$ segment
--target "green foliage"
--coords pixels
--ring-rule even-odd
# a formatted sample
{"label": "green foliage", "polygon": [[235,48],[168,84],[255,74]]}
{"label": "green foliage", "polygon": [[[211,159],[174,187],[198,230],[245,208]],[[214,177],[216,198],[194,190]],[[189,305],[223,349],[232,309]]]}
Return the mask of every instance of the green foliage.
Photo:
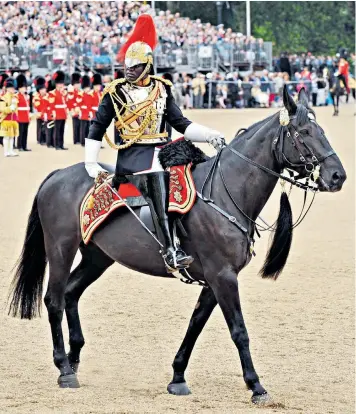
{"label": "green foliage", "polygon": [[355,28],[354,17],[354,5],[349,4],[354,2],[329,1],[283,2],[284,1],[272,2],[257,1],[251,3],[252,34],[263,37],[265,41],[272,41],[274,45],[274,54],[284,51],[295,52],[301,52],[310,51],[316,54],[335,54],[340,47],[347,47],[351,53],[354,49]]}
{"label": "green foliage", "polygon": [[[275,55],[283,51],[287,51],[291,53],[297,53],[309,51],[316,54],[335,54],[341,46],[349,49],[350,53],[354,52],[355,32],[355,1],[250,1],[251,13],[252,35],[263,38],[264,40],[273,42],[273,51]],[[217,25],[217,6],[215,1],[168,1],[158,1],[155,6],[163,10],[179,11],[183,15],[194,19],[199,18],[204,22],[210,22]],[[246,3],[241,1],[224,2],[222,15],[225,26],[246,33]]]}

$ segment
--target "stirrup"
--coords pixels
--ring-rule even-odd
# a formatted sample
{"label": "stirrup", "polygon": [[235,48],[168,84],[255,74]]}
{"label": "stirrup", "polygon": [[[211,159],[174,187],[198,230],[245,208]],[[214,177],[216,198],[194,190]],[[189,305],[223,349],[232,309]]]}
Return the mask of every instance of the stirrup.
{"label": "stirrup", "polygon": [[[165,264],[168,271],[172,273],[181,270],[189,268],[190,264],[192,263],[194,259],[190,256],[188,255],[180,249],[176,249],[178,250],[168,251],[162,255]],[[180,252],[185,255],[186,258],[188,259],[189,263],[187,264],[178,263],[177,258],[177,253]],[[174,263],[168,263],[168,256],[172,256],[173,262]]]}

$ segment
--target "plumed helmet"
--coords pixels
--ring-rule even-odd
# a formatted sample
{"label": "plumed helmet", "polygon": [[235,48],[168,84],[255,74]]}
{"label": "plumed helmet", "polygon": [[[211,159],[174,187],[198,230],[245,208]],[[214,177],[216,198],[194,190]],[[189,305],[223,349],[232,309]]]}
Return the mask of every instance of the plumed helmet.
{"label": "plumed helmet", "polygon": [[126,43],[121,48],[118,54],[118,60],[121,62],[125,62],[126,67],[131,67],[140,64],[153,64],[153,51],[157,44],[157,36],[155,26],[152,17],[147,14],[143,14],[138,17],[133,31]]}
{"label": "plumed helmet", "polygon": [[26,77],[22,74],[19,74],[16,79],[16,84],[17,88],[26,87],[27,87],[27,81]]}
{"label": "plumed helmet", "polygon": [[84,75],[81,79],[81,87],[84,88],[90,87],[91,81],[90,83],[90,79],[88,75]]}
{"label": "plumed helmet", "polygon": [[45,78],[44,78],[41,76],[37,76],[34,80],[33,82],[35,86],[37,91],[41,90],[42,89],[46,89],[46,83]]}
{"label": "plumed helmet", "polygon": [[81,83],[81,77],[80,73],[76,72],[74,72],[71,76],[71,83],[72,85],[76,84]]}
{"label": "plumed helmet", "polygon": [[54,79],[55,84],[64,84],[65,80],[65,74],[63,71],[57,70],[52,77],[53,81]]}
{"label": "plumed helmet", "polygon": [[92,79],[92,83],[93,87],[95,85],[102,85],[102,79],[101,74],[97,74],[99,73],[95,74],[94,74]]}

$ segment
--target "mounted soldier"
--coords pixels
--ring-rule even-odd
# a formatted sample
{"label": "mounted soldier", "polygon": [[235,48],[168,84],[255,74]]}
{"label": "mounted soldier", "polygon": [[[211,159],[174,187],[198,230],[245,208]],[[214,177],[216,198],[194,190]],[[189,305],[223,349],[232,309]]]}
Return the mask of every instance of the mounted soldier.
{"label": "mounted soldier", "polygon": [[[97,163],[103,135],[111,147],[119,151],[113,183],[122,181],[124,176],[138,188],[150,207],[157,234],[164,247],[162,254],[168,270],[187,268],[194,260],[182,250],[174,246],[167,212],[169,193],[169,173],[164,171],[158,159],[160,148],[168,142],[167,124],[183,134],[186,141],[207,142],[217,148],[223,145],[224,139],[221,133],[192,122],[185,118],[175,102],[171,92],[172,82],[154,75],[153,66],[153,50],[157,42],[155,27],[150,15],[141,15],[138,19],[133,32],[119,53],[119,60],[124,61],[125,77],[115,80],[105,88],[102,100],[85,141],[85,166],[89,175],[95,179],[103,169]],[[120,144],[116,145],[107,137],[106,131],[113,119],[117,130],[120,135]]]}

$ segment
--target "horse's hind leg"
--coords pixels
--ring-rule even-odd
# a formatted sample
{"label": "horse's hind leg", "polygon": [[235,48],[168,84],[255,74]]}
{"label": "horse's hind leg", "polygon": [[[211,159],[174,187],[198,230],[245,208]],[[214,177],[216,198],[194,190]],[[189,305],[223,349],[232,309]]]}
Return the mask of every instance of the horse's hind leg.
{"label": "horse's hind leg", "polygon": [[188,364],[190,356],[196,341],[203,329],[217,303],[217,301],[214,294],[210,288],[203,288],[190,321],[188,329],[184,339],[176,355],[172,366],[173,366],[174,373],[173,378],[167,389],[170,394],[179,395],[188,395],[190,392],[185,380],[184,374]]}
{"label": "horse's hind leg", "polygon": [[80,360],[80,352],[85,343],[81,327],[78,309],[78,302],[85,289],[102,275],[107,268],[112,265],[114,261],[107,256],[98,248],[93,243],[86,247],[82,242],[80,249],[82,256],[82,260],[76,269],[71,272],[65,292],[65,300],[66,304],[65,309],[68,323],[70,352],[68,354],[70,364],[74,372],[77,372]]}
{"label": "horse's hind leg", "polygon": [[63,388],[78,388],[79,384],[76,375],[73,371],[66,354],[63,337],[62,325],[63,314],[65,306],[65,290],[70,273],[70,269],[80,242],[69,238],[66,243],[61,244],[50,241],[46,242],[46,250],[49,262],[50,271],[49,276],[48,286],[44,301],[48,311],[48,315],[51,328],[53,344],[53,355],[54,363],[60,371],[60,376],[58,379],[59,386]]}

